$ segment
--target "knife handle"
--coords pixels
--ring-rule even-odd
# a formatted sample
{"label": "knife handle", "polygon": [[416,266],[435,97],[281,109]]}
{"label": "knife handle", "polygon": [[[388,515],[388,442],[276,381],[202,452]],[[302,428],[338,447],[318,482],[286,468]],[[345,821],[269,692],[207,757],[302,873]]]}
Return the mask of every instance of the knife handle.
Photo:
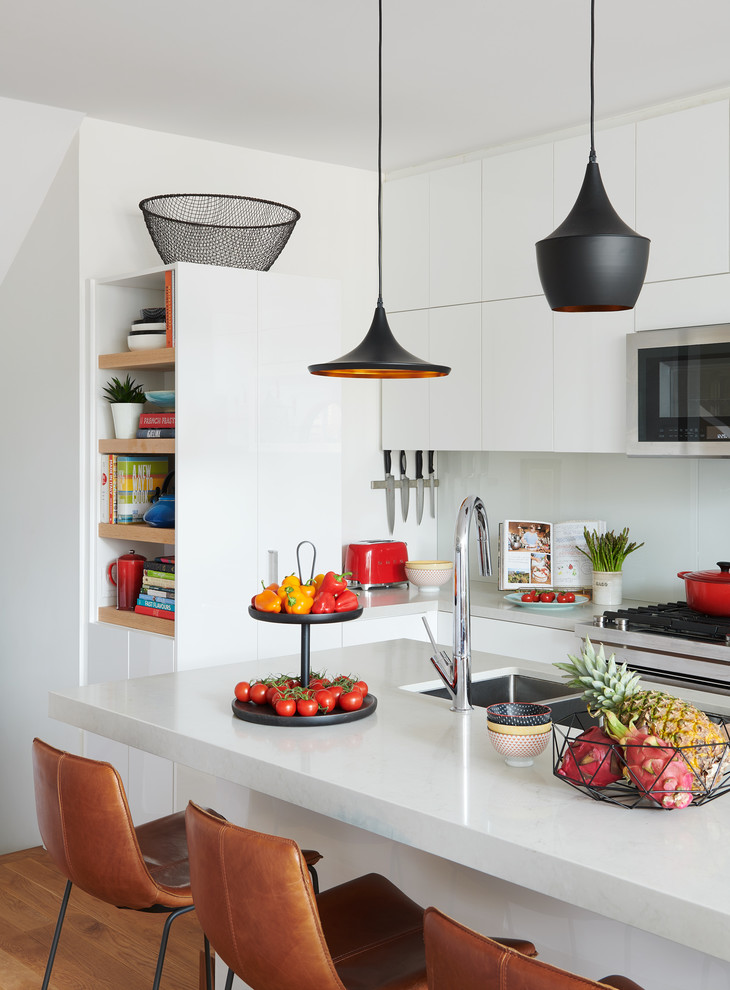
{"label": "knife handle", "polygon": [[419,450],[416,452],[415,461],[416,465],[415,472],[417,480],[423,478],[423,451]]}
{"label": "knife handle", "polygon": [[434,451],[429,449],[428,454],[428,474],[434,474]]}
{"label": "knife handle", "polygon": [[383,450],[384,460],[384,471],[386,475],[391,473],[391,450]]}
{"label": "knife handle", "polygon": [[400,474],[405,475],[407,471],[406,451],[402,450],[400,452]]}

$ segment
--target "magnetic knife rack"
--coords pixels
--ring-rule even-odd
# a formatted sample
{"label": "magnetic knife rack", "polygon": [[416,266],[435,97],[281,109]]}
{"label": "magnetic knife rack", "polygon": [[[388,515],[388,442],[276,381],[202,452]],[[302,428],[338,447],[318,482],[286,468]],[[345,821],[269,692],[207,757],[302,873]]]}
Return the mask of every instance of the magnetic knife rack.
{"label": "magnetic knife rack", "polygon": [[[427,478],[420,479],[408,478],[408,488],[415,489],[419,480],[423,480],[424,491],[433,485],[433,487],[439,487],[439,479],[434,477],[433,479]],[[371,489],[385,489],[386,485],[386,480],[379,480],[375,481],[371,481]],[[394,478],[394,489],[400,489],[404,486],[402,480],[398,478]]]}

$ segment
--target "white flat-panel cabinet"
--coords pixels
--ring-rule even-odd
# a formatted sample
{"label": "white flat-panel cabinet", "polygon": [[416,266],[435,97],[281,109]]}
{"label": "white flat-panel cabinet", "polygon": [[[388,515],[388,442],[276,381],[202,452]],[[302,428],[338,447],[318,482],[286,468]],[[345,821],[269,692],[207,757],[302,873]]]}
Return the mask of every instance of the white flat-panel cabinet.
{"label": "white flat-panel cabinet", "polygon": [[436,363],[449,365],[452,369],[448,376],[429,380],[430,403],[429,408],[430,431],[428,449],[441,450],[475,450],[481,447],[481,306],[476,304],[431,309],[429,317],[430,359]]}
{"label": "white flat-panel cabinet", "polygon": [[492,300],[533,295],[541,291],[536,261],[535,242],[551,233],[555,225],[553,221],[553,165],[552,146],[548,144],[487,158],[482,162],[482,300]]}
{"label": "white flat-panel cabinet", "polygon": [[[425,379],[383,380],[381,387],[381,441],[383,449],[429,450],[430,444],[429,381]],[[425,309],[388,314],[389,324],[399,343],[407,350],[424,360],[428,359],[430,347],[429,342],[429,310]]]}
{"label": "white flat-panel cabinet", "polygon": [[480,301],[481,284],[481,167],[478,160],[431,172],[429,178],[429,274],[430,288],[429,305],[435,307]]}
{"label": "white flat-panel cabinet", "polygon": [[553,313],[554,337],[553,450],[569,452],[626,453],[626,335],[633,331],[634,317],[633,310],[613,313]]}
{"label": "white flat-panel cabinet", "polygon": [[553,449],[553,316],[542,295],[531,297],[491,302],[482,304],[482,449],[489,450],[541,451]]}
{"label": "white flat-panel cabinet", "polygon": [[420,174],[385,182],[383,188],[383,293],[386,309],[389,315],[394,311],[424,308],[429,305],[429,174]]}
{"label": "white flat-panel cabinet", "polygon": [[728,176],[730,131],[728,101],[724,100],[641,121],[637,125],[637,230],[651,239],[647,281],[656,281],[712,274],[729,271],[730,225]]}
{"label": "white flat-panel cabinet", "polygon": [[635,327],[637,331],[651,329],[662,329],[680,326],[696,326],[730,322],[730,273],[645,284],[635,308]]}

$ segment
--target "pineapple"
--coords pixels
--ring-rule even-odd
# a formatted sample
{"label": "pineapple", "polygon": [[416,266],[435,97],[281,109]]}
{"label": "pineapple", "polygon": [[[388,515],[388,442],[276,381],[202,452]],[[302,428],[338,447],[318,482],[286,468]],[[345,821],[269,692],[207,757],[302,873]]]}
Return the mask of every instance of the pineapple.
{"label": "pineapple", "polygon": [[554,665],[567,673],[567,683],[572,687],[585,689],[583,696],[592,715],[603,715],[612,712],[625,727],[632,727],[658,737],[669,745],[682,749],[682,755],[693,772],[695,790],[708,788],[728,761],[728,736],[700,710],[686,701],[661,691],[640,689],[640,675],[628,669],[626,664],[617,665],[614,653],[607,660],[602,643],[596,653],[590,640],[587,636],[579,658],[569,655],[570,663],[558,663]]}

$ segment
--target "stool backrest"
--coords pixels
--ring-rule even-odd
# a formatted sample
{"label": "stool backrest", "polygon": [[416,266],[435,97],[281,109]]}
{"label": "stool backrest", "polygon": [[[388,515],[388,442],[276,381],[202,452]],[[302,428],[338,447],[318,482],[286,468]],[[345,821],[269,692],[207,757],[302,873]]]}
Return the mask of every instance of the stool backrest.
{"label": "stool backrest", "polygon": [[201,927],[222,960],[254,990],[344,990],[326,943],[311,882],[300,850],[295,841],[242,828],[204,810],[190,801],[186,813],[186,823],[192,893]]}
{"label": "stool backrest", "polygon": [[638,985],[623,977],[610,977],[611,982],[597,982],[565,971],[511,949],[460,924],[434,908],[430,907],[425,911],[424,930],[428,985],[428,990],[482,990],[492,987],[502,990],[604,990],[608,987],[625,990],[642,990]]}
{"label": "stool backrest", "polygon": [[37,820],[43,843],[55,865],[75,885],[99,899],[119,907],[142,909],[158,904],[159,889],[150,876],[139,847],[121,778],[110,764],[77,756],[54,748],[36,738],[33,742],[33,765]]}

